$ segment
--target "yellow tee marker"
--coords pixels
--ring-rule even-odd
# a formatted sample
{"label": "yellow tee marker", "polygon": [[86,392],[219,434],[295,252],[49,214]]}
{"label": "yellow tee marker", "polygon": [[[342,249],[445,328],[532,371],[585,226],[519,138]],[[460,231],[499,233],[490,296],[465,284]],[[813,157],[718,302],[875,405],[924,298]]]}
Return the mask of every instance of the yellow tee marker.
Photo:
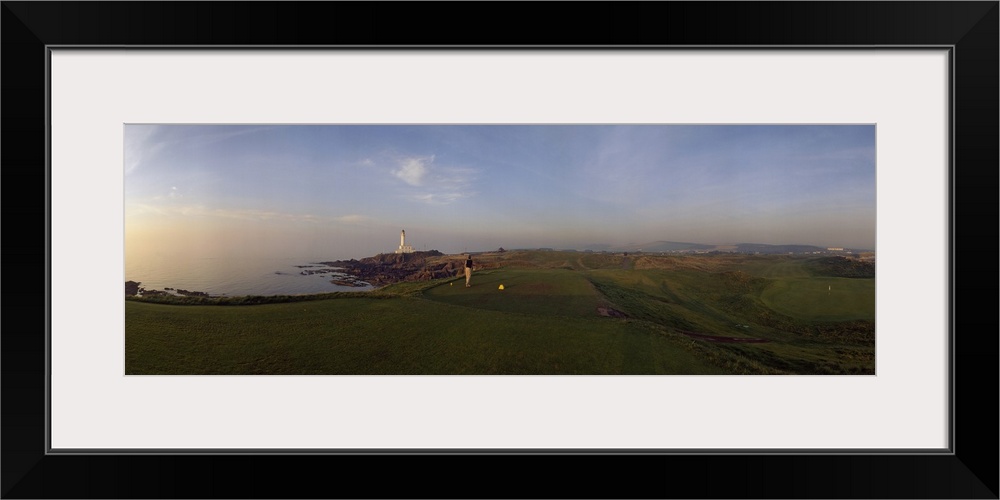
{"label": "yellow tee marker", "polygon": [[500,284],[499,286],[499,290],[503,290],[504,288],[503,284]]}

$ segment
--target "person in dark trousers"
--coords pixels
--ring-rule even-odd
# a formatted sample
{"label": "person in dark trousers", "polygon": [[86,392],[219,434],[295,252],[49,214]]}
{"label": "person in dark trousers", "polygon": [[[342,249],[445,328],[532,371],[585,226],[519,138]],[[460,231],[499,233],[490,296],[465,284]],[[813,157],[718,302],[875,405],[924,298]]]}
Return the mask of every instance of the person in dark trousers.
{"label": "person in dark trousers", "polygon": [[470,283],[473,267],[473,262],[471,258],[471,255],[467,255],[467,258],[465,262],[465,267],[466,287],[471,287]]}

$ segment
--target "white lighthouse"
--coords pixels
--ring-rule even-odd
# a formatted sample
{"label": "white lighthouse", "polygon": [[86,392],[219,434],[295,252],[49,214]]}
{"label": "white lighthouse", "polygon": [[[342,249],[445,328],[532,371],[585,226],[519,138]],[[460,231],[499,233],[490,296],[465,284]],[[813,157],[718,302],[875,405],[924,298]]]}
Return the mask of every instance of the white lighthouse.
{"label": "white lighthouse", "polygon": [[399,248],[394,252],[397,254],[410,253],[414,252],[413,247],[405,244],[405,230],[401,230],[400,243]]}

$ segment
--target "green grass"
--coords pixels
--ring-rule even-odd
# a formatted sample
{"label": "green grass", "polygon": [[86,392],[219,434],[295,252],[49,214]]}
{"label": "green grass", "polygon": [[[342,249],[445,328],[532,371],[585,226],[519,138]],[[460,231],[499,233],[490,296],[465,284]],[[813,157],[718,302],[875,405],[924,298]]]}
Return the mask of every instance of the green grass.
{"label": "green grass", "polygon": [[778,312],[797,319],[812,321],[826,321],[875,320],[875,279],[830,278],[788,278],[774,281],[761,295],[761,300],[769,307]]}
{"label": "green grass", "polygon": [[[542,269],[538,270],[512,270],[477,272],[473,274],[470,288],[466,288],[464,277],[446,282],[427,290],[425,297],[432,300],[477,309],[558,317],[593,317],[597,315],[598,300],[597,293],[582,274],[564,269]],[[498,289],[500,285],[504,286],[503,290]]]}
{"label": "green grass", "polygon": [[[216,300],[160,302],[127,299],[125,306],[126,374],[487,374],[874,374],[874,279],[821,277],[810,259],[787,256],[630,256],[631,268],[619,256],[568,252],[514,252],[491,257],[494,269],[474,272],[471,289],[464,286],[464,278],[400,283],[372,292]],[[689,337],[685,332],[748,339],[766,339],[766,343],[724,343]],[[627,314],[626,319],[599,316],[598,307],[609,307]]]}
{"label": "green grass", "polygon": [[126,302],[126,374],[692,374],[725,373],[722,369],[695,356],[691,342],[639,323],[607,318],[558,317],[480,309],[409,297],[390,299],[335,299],[303,303],[273,304],[241,308],[210,306],[179,306]]}

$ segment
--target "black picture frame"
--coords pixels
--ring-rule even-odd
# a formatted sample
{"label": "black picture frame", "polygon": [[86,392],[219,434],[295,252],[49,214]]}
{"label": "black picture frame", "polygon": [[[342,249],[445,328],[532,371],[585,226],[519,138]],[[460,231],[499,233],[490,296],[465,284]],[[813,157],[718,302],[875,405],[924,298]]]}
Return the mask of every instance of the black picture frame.
{"label": "black picture frame", "polygon": [[[546,9],[536,3],[114,2],[3,2],[2,7],[2,150],[6,276],[2,344],[2,494],[4,498],[188,498],[415,497],[744,498],[998,498],[997,303],[995,256],[998,210],[998,39],[999,2],[725,2],[557,3]],[[735,46],[758,47],[950,47],[952,64],[952,294],[952,451],[945,454],[795,454],[591,455],[519,453],[502,455],[452,454],[281,455],[199,454],[52,455],[46,452],[47,329],[49,309],[46,294],[48,244],[47,155],[47,46],[88,47],[121,46],[317,46],[600,47]],[[383,480],[367,481],[370,471]]]}

